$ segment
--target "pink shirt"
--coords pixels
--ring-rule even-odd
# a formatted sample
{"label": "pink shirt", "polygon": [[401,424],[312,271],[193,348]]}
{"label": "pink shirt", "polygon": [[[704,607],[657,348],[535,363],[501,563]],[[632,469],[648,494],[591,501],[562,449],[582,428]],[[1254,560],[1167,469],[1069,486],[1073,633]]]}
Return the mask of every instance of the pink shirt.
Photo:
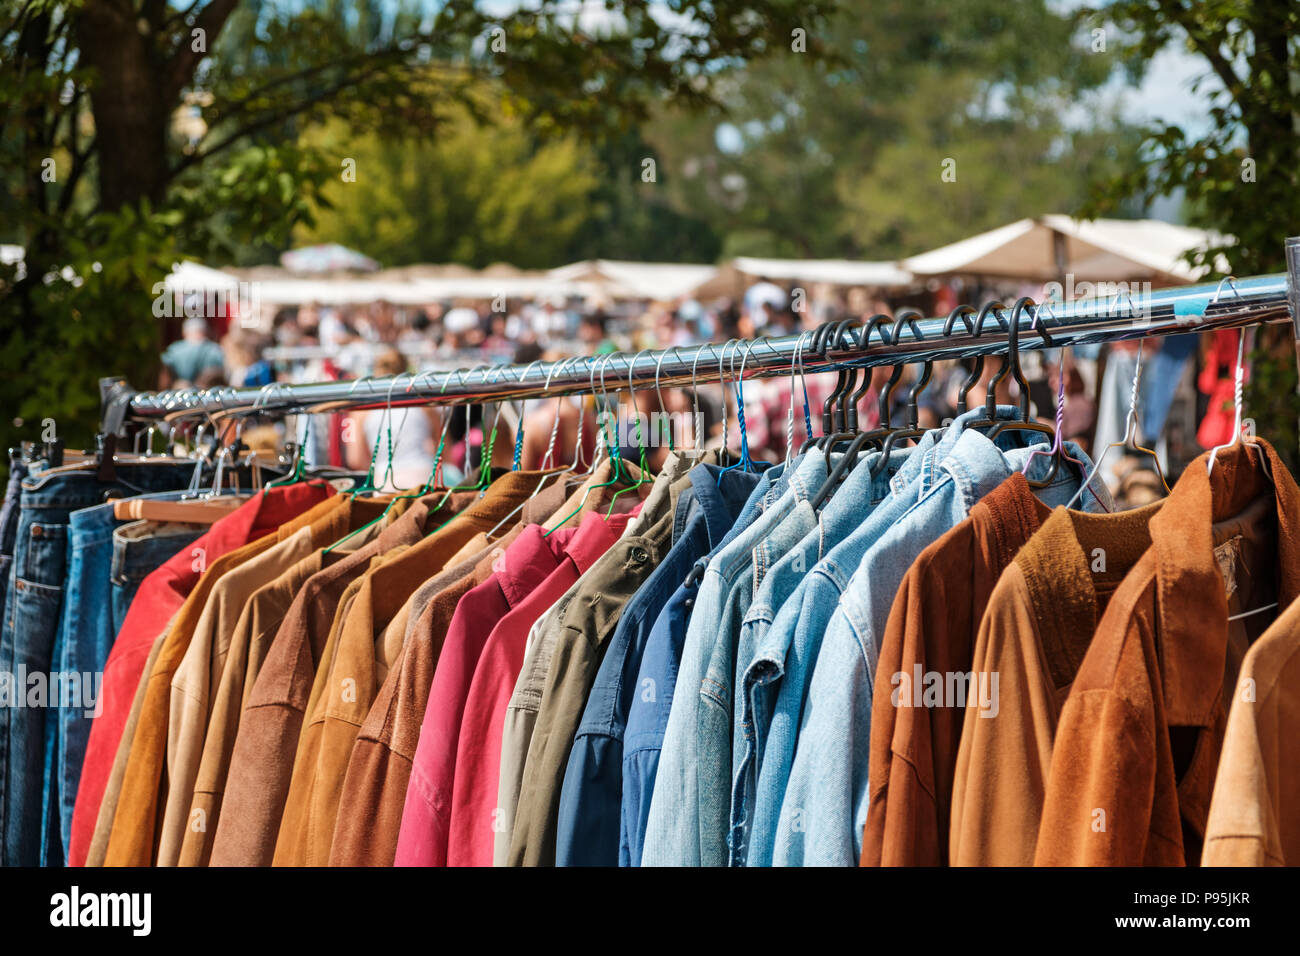
{"label": "pink shirt", "polygon": [[[503,726],[507,707],[521,672],[529,629],[619,538],[632,515],[613,515],[606,521],[602,513],[587,513],[558,567],[528,597],[500,619],[491,632],[480,655],[464,707],[457,746],[456,765],[461,770],[453,780],[450,825],[446,861],[450,866],[492,866],[495,813],[497,805]],[[403,818],[403,837],[407,829]]]}
{"label": "pink shirt", "polygon": [[505,549],[492,576],[465,594],[456,607],[436,666],[408,784],[395,859],[396,866],[442,866],[447,864],[447,840],[462,714],[479,658],[494,626],[552,573],[564,558],[564,548],[577,532],[563,527],[547,537],[540,526],[530,525]]}

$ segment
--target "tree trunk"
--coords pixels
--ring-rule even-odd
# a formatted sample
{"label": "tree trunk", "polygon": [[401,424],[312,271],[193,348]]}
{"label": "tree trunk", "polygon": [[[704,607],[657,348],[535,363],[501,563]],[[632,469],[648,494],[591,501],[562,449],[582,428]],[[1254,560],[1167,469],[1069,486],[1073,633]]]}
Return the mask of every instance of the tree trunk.
{"label": "tree trunk", "polygon": [[146,198],[156,205],[164,198],[168,179],[166,144],[173,105],[164,80],[164,55],[155,44],[148,26],[143,33],[130,4],[104,0],[87,0],[77,26],[83,63],[95,70],[96,78],[90,92],[95,124],[101,208],[112,211]]}

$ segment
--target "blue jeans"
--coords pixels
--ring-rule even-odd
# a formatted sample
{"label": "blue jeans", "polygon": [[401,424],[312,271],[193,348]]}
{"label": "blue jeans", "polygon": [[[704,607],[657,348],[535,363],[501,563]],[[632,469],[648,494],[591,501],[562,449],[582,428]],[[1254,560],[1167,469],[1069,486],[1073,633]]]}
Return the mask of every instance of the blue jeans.
{"label": "blue jeans", "polygon": [[136,593],[147,576],[207,531],[207,527],[170,524],[159,525],[149,522],[121,524],[111,534],[111,562],[108,580],[110,590],[109,599],[113,636],[119,632]]}
{"label": "blue jeans", "polygon": [[11,457],[9,478],[3,505],[0,509],[0,621],[4,620],[7,591],[6,587],[15,547],[21,483],[28,473],[28,466],[22,459]]}
{"label": "blue jeans", "polygon": [[[41,866],[64,866],[77,790],[93,716],[98,716],[103,667],[122,622],[116,612],[120,605],[122,617],[142,578],[208,530],[198,525],[138,523],[137,534],[123,536],[114,531],[128,523],[114,518],[112,503],[73,512],[69,520],[67,573],[63,609],[51,659],[61,683],[51,682],[50,708],[46,711],[41,843]],[[82,689],[78,699],[55,695],[55,686]],[[183,492],[173,491],[147,496],[167,500],[177,499]]]}
{"label": "blue jeans", "polygon": [[49,675],[62,609],[67,568],[69,523],[72,512],[104,503],[106,491],[125,494],[186,488],[194,469],[187,463],[118,464],[116,481],[101,482],[94,471],[80,469],[50,470],[23,480],[13,559],[10,567],[0,641],[0,775],[0,864],[35,866],[40,861],[45,723],[43,700],[32,697],[29,675]]}

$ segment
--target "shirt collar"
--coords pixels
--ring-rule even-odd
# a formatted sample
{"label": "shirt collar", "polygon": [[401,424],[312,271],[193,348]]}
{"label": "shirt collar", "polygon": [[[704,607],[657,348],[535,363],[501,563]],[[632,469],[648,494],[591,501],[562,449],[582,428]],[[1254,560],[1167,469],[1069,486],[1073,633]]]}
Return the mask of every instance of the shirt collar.
{"label": "shirt collar", "polygon": [[576,533],[565,549],[567,555],[574,563],[580,575],[584,574],[623,534],[632,518],[631,514],[615,514],[606,519],[604,515],[596,512],[590,512],[584,515]]}
{"label": "shirt collar", "polygon": [[1227,597],[1214,552],[1212,525],[1242,512],[1254,499],[1271,494],[1276,500],[1278,531],[1277,575],[1279,607],[1286,608],[1300,593],[1300,543],[1295,532],[1300,526],[1300,490],[1271,444],[1257,437],[1218,451],[1212,470],[1207,474],[1208,452],[1189,464],[1160,511],[1151,521],[1152,546],[1155,555],[1160,658],[1167,721],[1172,726],[1209,726],[1218,703],[1226,661],[1228,624]]}
{"label": "shirt collar", "polygon": [[511,607],[515,606],[536,589],[559,565],[565,555],[565,547],[577,533],[573,529],[561,528],[548,536],[540,525],[531,524],[524,528],[517,538],[495,557],[492,567],[495,577]]}
{"label": "shirt collar", "polygon": [[[1103,609],[1098,586],[1110,592],[1137,563],[1150,542],[1149,522],[1164,502],[1157,502],[1132,511],[1099,515],[1056,507],[1015,557],[1029,591],[1045,661],[1056,688],[1061,689],[1072,683],[1087,651]],[[1018,472],[1000,486],[1021,489],[1036,506],[1030,513],[1036,515],[1046,508],[1031,494],[1026,479]]]}
{"label": "shirt collar", "polygon": [[[721,468],[706,462],[691,471],[690,476],[694,493],[692,503],[693,509],[698,509],[703,515],[708,539],[712,542],[720,541],[734,524],[737,516],[743,509],[749,495],[756,493],[770,482],[765,473],[757,475],[736,470],[723,473]],[[747,489],[748,493],[735,508],[728,506],[728,501],[737,501]]]}
{"label": "shirt collar", "polygon": [[289,485],[270,487],[254,494],[233,512],[216,521],[208,531],[207,546],[212,554],[222,554],[273,531],[334,493],[334,489],[324,482],[301,482]]}

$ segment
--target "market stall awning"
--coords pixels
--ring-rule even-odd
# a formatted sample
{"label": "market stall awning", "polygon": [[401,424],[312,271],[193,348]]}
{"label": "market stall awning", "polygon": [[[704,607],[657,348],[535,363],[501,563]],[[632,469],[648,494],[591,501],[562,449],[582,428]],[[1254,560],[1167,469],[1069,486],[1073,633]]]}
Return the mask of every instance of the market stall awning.
{"label": "market stall awning", "polygon": [[280,257],[281,265],[292,272],[362,271],[366,272],[379,270],[379,263],[361,253],[336,243],[330,243],[304,247],[283,253]]}
{"label": "market stall awning", "polygon": [[810,260],[737,257],[729,264],[747,277],[756,278],[763,277],[775,280],[789,280],[849,286],[895,287],[909,285],[913,280],[913,275],[894,262],[835,259]]}
{"label": "market stall awning", "polygon": [[670,300],[691,293],[713,277],[719,271],[713,265],[635,262],[598,259],[578,262],[550,270],[548,275],[555,280],[590,283],[612,298],[637,298]]}
{"label": "market stall awning", "polygon": [[1196,281],[1202,275],[1188,266],[1180,257],[1187,251],[1215,244],[1222,238],[1208,231],[1152,220],[1078,219],[1055,214],[1025,219],[903,260],[902,266],[919,276],[964,275],[1051,282],[1069,273],[1079,281],[1150,281],[1162,284],[1178,284]]}

